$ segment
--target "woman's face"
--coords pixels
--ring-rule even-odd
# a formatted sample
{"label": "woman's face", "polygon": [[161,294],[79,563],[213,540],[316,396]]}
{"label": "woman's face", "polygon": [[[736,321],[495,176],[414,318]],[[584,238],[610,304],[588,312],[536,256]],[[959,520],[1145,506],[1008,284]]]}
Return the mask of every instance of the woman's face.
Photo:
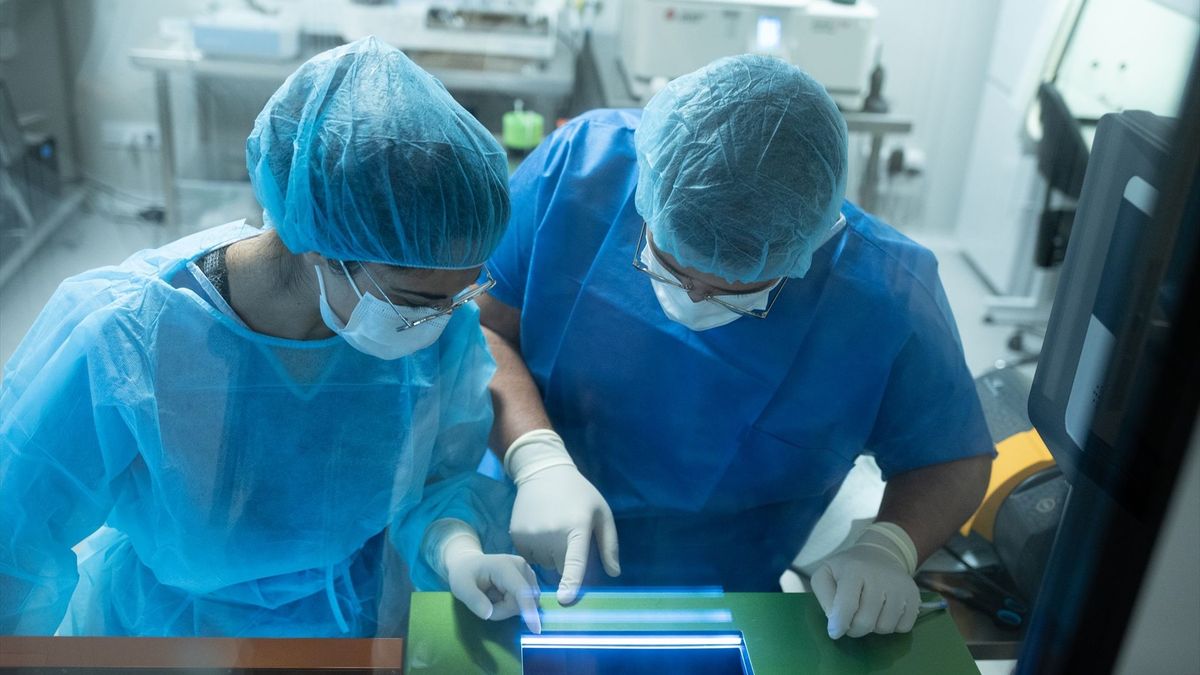
{"label": "woman's face", "polygon": [[[397,306],[422,307],[445,307],[457,295],[477,280],[481,271],[481,267],[458,270],[440,270],[401,268],[374,263],[361,263],[347,266],[351,269],[353,282],[360,292],[368,293]],[[327,299],[331,307],[344,323],[348,320],[359,300],[337,261],[325,259],[323,273],[325,279]]]}

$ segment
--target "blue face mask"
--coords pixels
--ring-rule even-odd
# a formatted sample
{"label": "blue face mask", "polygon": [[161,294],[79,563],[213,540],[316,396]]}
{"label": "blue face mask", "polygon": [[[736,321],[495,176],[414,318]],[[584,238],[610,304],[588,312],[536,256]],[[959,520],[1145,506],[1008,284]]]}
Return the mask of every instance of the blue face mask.
{"label": "blue face mask", "polygon": [[413,326],[416,321],[439,314],[436,308],[396,306],[369,293],[362,293],[354,283],[345,265],[341,263],[351,287],[359,299],[348,321],[344,324],[328,304],[322,272],[319,266],[315,267],[320,291],[320,311],[325,324],[357,350],[384,360],[398,359],[430,346],[439,338],[449,321],[450,315],[444,312],[438,317]]}

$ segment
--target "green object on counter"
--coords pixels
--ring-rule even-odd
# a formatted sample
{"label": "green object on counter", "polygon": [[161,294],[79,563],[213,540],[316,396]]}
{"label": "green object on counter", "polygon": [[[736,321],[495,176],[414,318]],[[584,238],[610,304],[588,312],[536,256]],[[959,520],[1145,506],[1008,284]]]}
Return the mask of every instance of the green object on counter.
{"label": "green object on counter", "polygon": [[502,120],[502,144],[509,149],[523,151],[531,150],[537,146],[543,138],[544,130],[544,118],[536,112],[524,110],[523,101],[517,99],[514,110],[504,114]]}
{"label": "green object on counter", "polygon": [[[606,592],[585,594],[577,604],[567,608],[558,605],[552,591],[542,594],[543,634],[559,631],[643,631],[647,632],[698,631],[742,631],[755,675],[905,673],[928,675],[979,673],[949,613],[937,612],[919,620],[911,633],[831,640],[826,633],[826,619],[814,595],[802,593],[701,593],[694,595],[675,593]],[[412,675],[429,674],[488,673],[514,675],[521,673],[519,640],[525,629],[518,618],[497,622],[481,621],[448,593],[412,593],[408,635],[405,642],[405,672]],[[646,615],[646,620],[628,624],[629,614]],[[923,600],[936,600],[937,594],[923,593]]]}

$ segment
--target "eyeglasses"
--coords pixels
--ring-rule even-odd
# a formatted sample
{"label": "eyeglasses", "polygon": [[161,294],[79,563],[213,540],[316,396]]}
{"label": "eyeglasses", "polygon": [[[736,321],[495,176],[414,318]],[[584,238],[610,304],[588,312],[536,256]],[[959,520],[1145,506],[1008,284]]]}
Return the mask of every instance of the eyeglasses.
{"label": "eyeglasses", "polygon": [[[405,328],[397,328],[398,331],[416,327],[427,322],[447,316],[492,288],[496,283],[487,267],[483,268],[484,281],[478,281],[457,294],[445,305],[439,308],[434,314],[416,319],[410,319],[404,316],[390,299],[387,294],[373,277],[364,264],[361,268],[374,287],[378,290],[382,298],[405,324]],[[344,262],[339,261],[349,280],[353,283],[351,276]]]}
{"label": "eyeglasses", "polygon": [[[689,292],[694,288],[690,281],[685,283],[679,279],[658,274],[650,269],[641,259],[642,250],[648,245],[647,224],[643,223],[638,244],[635,248],[632,264],[635,269],[660,282],[677,287]],[[748,310],[721,300],[719,296],[710,293],[704,297],[704,301],[712,302],[730,311],[740,315],[761,319],[765,319],[774,305],[787,281],[785,276],[770,293],[767,306],[761,310]],[[722,295],[731,296],[750,295],[761,291],[741,294],[731,293]],[[661,262],[655,251],[651,248],[651,253]]]}

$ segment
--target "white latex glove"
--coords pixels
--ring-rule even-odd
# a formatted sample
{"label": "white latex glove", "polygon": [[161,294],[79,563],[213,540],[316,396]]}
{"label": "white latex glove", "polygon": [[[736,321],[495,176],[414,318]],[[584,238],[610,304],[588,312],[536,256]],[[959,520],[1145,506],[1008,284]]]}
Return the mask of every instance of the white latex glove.
{"label": "white latex glove", "polygon": [[556,597],[564,606],[576,600],[584,575],[594,532],[602,564],[607,574],[614,577],[620,574],[617,533],[611,510],[597,489],[579,473],[558,434],[548,429],[538,429],[522,435],[509,447],[504,458],[504,469],[518,487],[511,519],[510,532],[517,551],[533,563],[555,570],[561,575]]}
{"label": "white latex glove", "polygon": [[448,585],[453,595],[475,614],[485,620],[503,620],[520,614],[527,627],[534,633],[541,633],[538,605],[540,593],[534,572],[520,556],[499,554],[484,554],[478,536],[470,525],[458,519],[443,519],[433,522],[426,535],[424,549],[428,561]]}
{"label": "white latex glove", "polygon": [[811,577],[811,587],[828,618],[827,630],[830,637],[836,639],[842,636],[861,637],[870,633],[903,633],[911,631],[920,609],[920,594],[912,576],[916,569],[917,555],[915,546],[903,529],[892,523],[873,523],[860,536],[853,546],[826,559]]}

